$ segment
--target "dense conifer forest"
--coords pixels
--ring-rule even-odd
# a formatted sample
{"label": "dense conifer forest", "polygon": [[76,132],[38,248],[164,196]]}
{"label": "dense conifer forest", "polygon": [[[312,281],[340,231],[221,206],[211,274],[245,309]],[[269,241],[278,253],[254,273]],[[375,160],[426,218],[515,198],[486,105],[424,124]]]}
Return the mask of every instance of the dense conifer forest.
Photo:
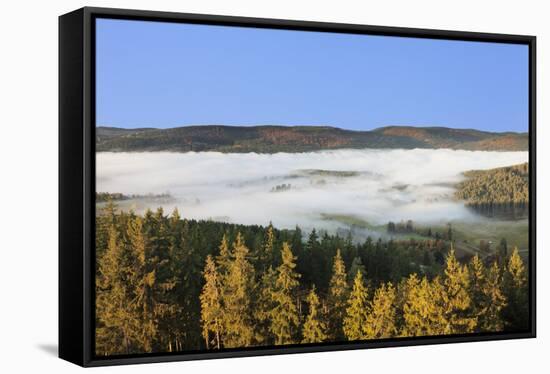
{"label": "dense conifer forest", "polygon": [[271,226],[245,226],[218,222],[183,219],[176,210],[167,216],[162,209],[142,215],[119,211],[111,201],[96,217],[96,355],[107,355],[204,350],[392,338],[400,337],[525,330],[528,322],[528,297],[527,270],[517,250],[484,258],[457,259],[449,239],[386,241],[369,239],[357,244],[350,238],[313,231],[305,236],[298,226],[295,230],[279,230]]}
{"label": "dense conifer forest", "polygon": [[470,205],[487,205],[510,204],[528,204],[529,200],[529,163],[523,163],[523,164],[506,167],[487,170],[474,170],[463,173],[467,180],[460,183],[455,194],[457,198],[464,200]]}

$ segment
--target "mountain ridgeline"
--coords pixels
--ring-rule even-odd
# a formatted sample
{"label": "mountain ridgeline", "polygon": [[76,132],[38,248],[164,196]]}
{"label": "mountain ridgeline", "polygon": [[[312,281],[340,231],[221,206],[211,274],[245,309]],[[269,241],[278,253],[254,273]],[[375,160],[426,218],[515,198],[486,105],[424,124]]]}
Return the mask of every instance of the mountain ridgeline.
{"label": "mountain ridgeline", "polygon": [[189,126],[165,129],[140,128],[136,129],[126,129],[111,127],[96,127],[96,151],[101,152],[140,152],[163,151],[177,152],[202,151],[214,151],[228,153],[244,153],[248,152],[265,153],[290,152],[306,152],[333,149],[412,149],[416,148],[433,149],[447,148],[451,149],[493,151],[528,151],[528,133],[517,133],[511,132],[497,133],[466,129],[455,129],[443,127],[429,127],[395,126],[385,127],[369,131],[356,131],[324,126],[235,126],[205,125],[203,126]]}

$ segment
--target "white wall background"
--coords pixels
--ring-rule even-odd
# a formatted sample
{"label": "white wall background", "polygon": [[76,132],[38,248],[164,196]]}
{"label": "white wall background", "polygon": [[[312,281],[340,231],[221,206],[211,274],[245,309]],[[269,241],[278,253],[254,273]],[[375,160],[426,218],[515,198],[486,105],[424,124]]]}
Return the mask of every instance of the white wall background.
{"label": "white wall background", "polygon": [[469,0],[451,1],[429,0],[372,1],[272,0],[181,0],[39,1],[13,1],[3,1],[0,25],[0,90],[1,98],[0,151],[1,183],[0,200],[0,372],[8,373],[41,371],[62,373],[76,371],[77,367],[57,358],[57,39],[57,16],[85,5],[320,21],[534,35],[538,37],[538,248],[538,338],[529,340],[458,344],[250,358],[147,365],[94,369],[95,374],[101,372],[138,373],[153,370],[159,373],[178,372],[269,373],[302,372],[315,373],[360,372],[463,373],[467,371],[493,373],[541,372],[550,365],[550,329],[548,254],[549,228],[548,197],[550,172],[546,162],[550,160],[550,78],[545,67],[550,66],[550,29],[545,0]]}

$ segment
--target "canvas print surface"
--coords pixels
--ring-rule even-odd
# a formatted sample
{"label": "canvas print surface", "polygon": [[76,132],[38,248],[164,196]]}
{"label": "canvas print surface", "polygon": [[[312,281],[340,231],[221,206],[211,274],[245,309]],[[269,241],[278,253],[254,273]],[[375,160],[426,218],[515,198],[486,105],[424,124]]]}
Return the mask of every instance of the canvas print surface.
{"label": "canvas print surface", "polygon": [[139,21],[134,20],[96,19],[96,100],[95,353],[98,357],[173,352],[206,352],[219,350],[368,341],[399,338],[524,331],[529,329],[528,265],[529,247],[529,62],[527,45]]}

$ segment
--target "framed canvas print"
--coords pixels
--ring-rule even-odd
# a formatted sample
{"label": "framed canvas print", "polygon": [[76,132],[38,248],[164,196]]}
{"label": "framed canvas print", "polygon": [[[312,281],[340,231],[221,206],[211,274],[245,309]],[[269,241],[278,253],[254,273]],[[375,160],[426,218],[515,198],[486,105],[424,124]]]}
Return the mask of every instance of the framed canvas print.
{"label": "framed canvas print", "polygon": [[84,8],[60,17],[59,357],[83,366],[91,366],[535,337],[535,37],[525,36],[96,8]]}

